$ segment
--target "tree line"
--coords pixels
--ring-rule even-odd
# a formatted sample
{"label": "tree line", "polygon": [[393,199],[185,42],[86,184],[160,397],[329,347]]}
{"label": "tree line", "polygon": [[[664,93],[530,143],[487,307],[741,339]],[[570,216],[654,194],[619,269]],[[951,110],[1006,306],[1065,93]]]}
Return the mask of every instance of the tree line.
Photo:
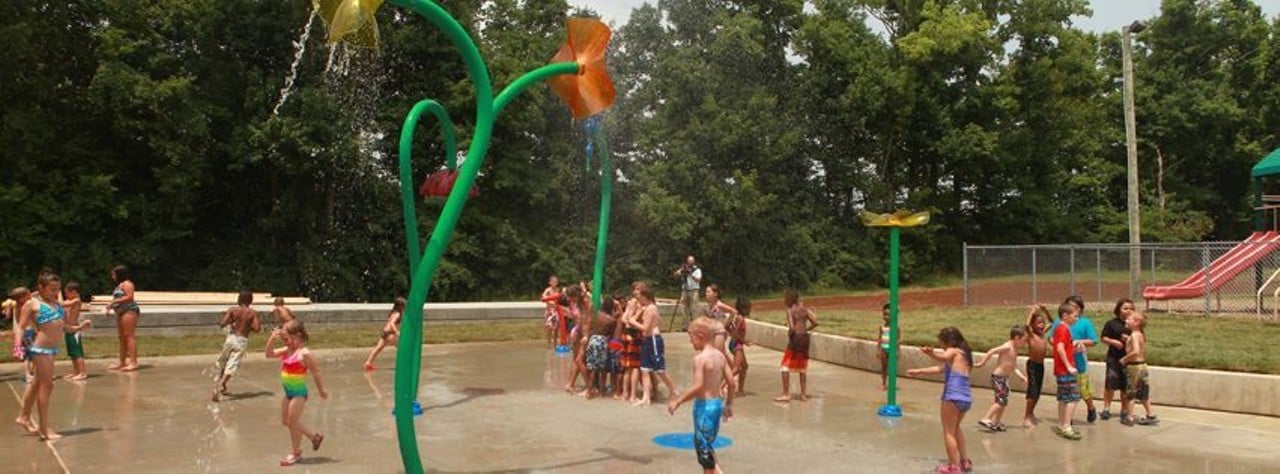
{"label": "tree line", "polygon": [[[662,0],[637,9],[615,31],[609,64],[620,96],[605,121],[618,167],[607,279],[612,290],[640,278],[675,286],[668,276],[685,254],[695,254],[711,281],[734,293],[876,286],[884,282],[887,236],[859,224],[857,211],[929,210],[932,223],[904,233],[903,279],[915,282],[958,271],[962,244],[1127,241],[1120,30],[1098,34],[1072,26],[1072,16],[1090,14],[1086,0]],[[474,117],[472,89],[459,56],[438,30],[392,6],[378,12],[383,46],[376,51],[327,46],[318,18],[307,41],[299,41],[311,15],[310,2],[238,0],[35,0],[0,4],[0,210],[0,282],[25,285],[45,265],[97,292],[109,291],[106,271],[117,262],[135,267],[140,289],[255,290],[307,295],[322,301],[387,301],[407,288],[407,265],[397,197],[397,142],[404,113],[418,100],[431,97],[447,105],[465,149]],[[1280,24],[1249,0],[1167,0],[1134,41],[1144,241],[1239,240],[1251,229],[1250,166],[1277,145],[1280,91]],[[585,135],[550,91],[539,86],[512,103],[498,122],[488,160],[431,292],[433,301],[532,296],[551,272],[568,281],[589,278],[600,183],[584,151]],[[548,61],[563,40],[565,16],[586,14],[560,1],[442,2],[478,40],[498,88]],[[444,162],[439,126],[426,124],[415,133],[414,177],[420,180]],[[441,204],[424,200],[418,211],[427,235]],[[296,41],[304,47],[288,97],[274,114],[295,59]]]}

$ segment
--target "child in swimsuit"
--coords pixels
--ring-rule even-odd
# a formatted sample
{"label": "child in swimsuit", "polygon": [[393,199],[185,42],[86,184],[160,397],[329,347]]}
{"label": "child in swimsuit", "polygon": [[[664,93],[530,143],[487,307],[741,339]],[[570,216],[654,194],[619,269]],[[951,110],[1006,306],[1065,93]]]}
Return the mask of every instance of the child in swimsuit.
{"label": "child in swimsuit", "polygon": [[388,346],[396,346],[398,342],[398,338],[400,334],[400,326],[407,303],[404,297],[397,297],[394,302],[386,323],[383,328],[380,335],[379,340],[367,358],[363,367],[366,372],[376,371],[376,368],[373,363],[377,356]]}
{"label": "child in swimsuit", "polygon": [[[65,311],[60,302],[61,280],[56,274],[45,270],[37,279],[37,295],[27,300],[20,310],[20,321],[34,323],[36,333],[27,349],[35,371],[34,383],[28,384],[23,397],[21,411],[15,422],[31,433],[36,434],[43,440],[56,439],[62,437],[51,430],[48,425],[49,404],[53,386],[54,359],[58,352],[58,347],[64,338]],[[33,408],[37,408],[40,420],[38,426],[32,423],[31,414]]]}
{"label": "child in swimsuit", "polygon": [[944,389],[941,400],[941,420],[944,433],[944,443],[948,458],[948,463],[938,467],[937,473],[947,474],[973,471],[973,463],[967,456],[963,432],[960,429],[961,421],[971,406],[972,400],[969,379],[971,369],[973,365],[972,352],[962,333],[956,327],[948,327],[941,330],[937,338],[943,349],[939,351],[927,346],[920,348],[924,354],[940,363],[940,365],[923,369],[912,369],[907,372],[907,376],[916,376],[942,373],[944,378]]}
{"label": "child in swimsuit", "polygon": [[728,328],[730,335],[729,349],[733,356],[732,364],[737,383],[738,396],[745,396],[745,381],[748,364],[745,354],[745,347],[747,343],[745,336],[747,326],[746,319],[750,316],[752,304],[750,300],[740,296],[735,302],[735,308],[738,317],[732,319]]}
{"label": "child in swimsuit", "polygon": [[[328,398],[315,357],[305,346],[308,336],[302,322],[296,319],[285,324],[282,328],[273,330],[266,343],[266,354],[268,358],[281,359],[281,381],[285,397],[281,404],[282,422],[290,431],[292,452],[279,462],[281,466],[289,466],[297,463],[301,458],[301,440],[304,435],[311,441],[313,451],[318,450],[324,438],[322,434],[314,432],[302,424],[302,416],[308,397],[306,381],[308,371],[312,374],[322,399]],[[285,346],[280,348],[274,348],[277,339],[282,340]]]}
{"label": "child in swimsuit", "polygon": [[784,293],[788,331],[788,345],[784,353],[781,365],[782,394],[772,399],[777,402],[789,402],[792,398],[790,387],[790,373],[799,373],[800,391],[799,400],[804,401],[808,399],[807,392],[807,368],[809,356],[810,340],[810,332],[818,326],[816,314],[801,304],[799,295],[795,290],[787,289]]}
{"label": "child in swimsuit", "polygon": [[72,359],[73,373],[66,376],[67,380],[79,381],[88,379],[86,371],[85,357],[80,330],[91,326],[91,321],[87,318],[82,322],[80,321],[81,305],[91,299],[91,296],[81,296],[79,282],[71,281],[65,287],[63,305],[66,310],[65,334],[64,338],[67,349],[67,356]]}
{"label": "child in swimsuit", "polygon": [[[698,461],[705,473],[721,472],[712,446],[717,438],[721,419],[728,421],[732,416],[732,403],[736,388],[729,364],[723,352],[713,346],[715,326],[719,324],[706,317],[700,317],[689,326],[688,336],[696,352],[693,363],[693,384],[688,390],[668,403],[668,412],[670,416],[684,403],[691,399],[695,400],[693,412],[694,426],[694,443]],[[729,386],[726,397],[721,398],[721,387],[726,382]]]}
{"label": "child in swimsuit", "polygon": [[556,304],[560,297],[559,282],[557,276],[553,275],[549,277],[548,285],[541,294],[541,301],[545,303],[544,316],[544,329],[546,333],[547,343],[548,349],[553,348],[558,324],[559,324],[558,315]]}

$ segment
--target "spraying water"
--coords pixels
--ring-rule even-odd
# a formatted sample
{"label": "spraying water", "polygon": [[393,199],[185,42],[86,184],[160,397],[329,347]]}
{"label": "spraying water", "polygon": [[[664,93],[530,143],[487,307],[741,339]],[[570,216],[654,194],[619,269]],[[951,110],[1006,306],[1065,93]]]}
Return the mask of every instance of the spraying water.
{"label": "spraying water", "polygon": [[273,117],[278,116],[280,108],[286,103],[288,98],[291,93],[298,74],[298,69],[305,52],[306,47],[317,12],[313,9],[308,17],[302,33],[299,39],[293,43],[295,51],[295,55],[290,67],[290,72],[286,77],[284,85],[280,92],[280,97],[278,101],[275,105],[272,112]]}

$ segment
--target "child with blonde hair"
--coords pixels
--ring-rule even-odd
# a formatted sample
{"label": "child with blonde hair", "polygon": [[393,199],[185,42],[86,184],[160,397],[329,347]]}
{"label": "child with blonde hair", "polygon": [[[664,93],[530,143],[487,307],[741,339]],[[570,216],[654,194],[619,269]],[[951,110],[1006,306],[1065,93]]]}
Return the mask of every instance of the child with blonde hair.
{"label": "child with blonde hair", "polygon": [[[695,452],[699,463],[706,473],[721,472],[712,446],[717,438],[721,420],[727,421],[732,418],[732,404],[735,391],[735,383],[727,359],[722,351],[713,347],[717,323],[704,315],[689,325],[688,336],[696,352],[693,363],[693,383],[687,391],[668,402],[668,414],[672,415],[683,404],[691,399],[695,400],[693,412]],[[722,388],[726,383],[729,387],[722,399]]]}
{"label": "child with blonde hair", "polygon": [[[266,343],[266,357],[273,359],[281,359],[281,379],[284,395],[281,406],[282,424],[289,429],[292,449],[289,455],[280,461],[280,466],[288,466],[298,463],[301,459],[301,440],[304,435],[309,439],[314,450],[318,450],[324,438],[322,434],[312,431],[302,423],[302,416],[309,396],[306,379],[309,371],[312,375],[321,398],[328,399],[328,393],[324,386],[316,358],[305,346],[308,338],[307,331],[300,320],[292,320],[279,329],[273,330]],[[284,343],[284,347],[276,348],[274,343],[279,339]]]}
{"label": "child with blonde hair", "polygon": [[[1147,342],[1145,331],[1146,318],[1144,314],[1135,311],[1128,316],[1126,326],[1131,331],[1126,341],[1126,355],[1120,360],[1125,366],[1127,378],[1126,399],[1122,400],[1123,412],[1128,415],[1121,419],[1122,423],[1129,426],[1134,424],[1147,425],[1156,424],[1157,418],[1153,415],[1149,398],[1148,369],[1145,358]],[[1146,413],[1146,417],[1135,420],[1133,402],[1141,402]]]}

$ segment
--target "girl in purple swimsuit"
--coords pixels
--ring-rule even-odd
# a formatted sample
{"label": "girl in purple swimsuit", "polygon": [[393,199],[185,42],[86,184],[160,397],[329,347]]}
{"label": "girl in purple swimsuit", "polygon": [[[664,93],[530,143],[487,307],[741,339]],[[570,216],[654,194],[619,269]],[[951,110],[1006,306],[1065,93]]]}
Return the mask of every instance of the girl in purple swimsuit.
{"label": "girl in purple swimsuit", "polygon": [[972,472],[972,462],[967,456],[964,437],[960,425],[972,402],[969,378],[973,362],[971,349],[959,329],[951,326],[941,330],[937,338],[943,349],[939,350],[927,346],[920,348],[924,354],[937,361],[940,365],[923,369],[912,369],[907,372],[907,376],[917,376],[931,374],[944,374],[944,389],[941,400],[941,419],[944,435],[944,443],[948,458],[948,463],[938,467],[937,472],[941,474]]}

